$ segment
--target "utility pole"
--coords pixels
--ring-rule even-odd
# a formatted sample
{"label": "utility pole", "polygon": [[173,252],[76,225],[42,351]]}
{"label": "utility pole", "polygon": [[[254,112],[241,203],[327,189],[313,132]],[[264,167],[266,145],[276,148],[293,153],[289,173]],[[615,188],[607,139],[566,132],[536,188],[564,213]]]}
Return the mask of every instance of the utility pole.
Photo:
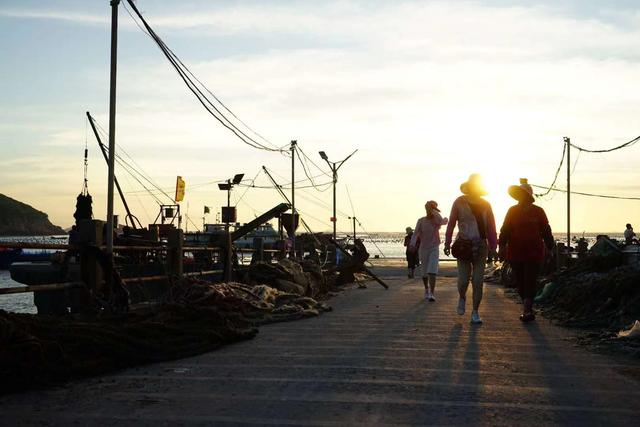
{"label": "utility pole", "polygon": [[571,145],[569,137],[564,137],[564,141],[566,145],[567,171],[567,249],[569,250],[571,246],[571,239],[570,241],[571,233],[571,224],[570,220],[571,214],[571,205],[570,201],[571,191],[570,183],[571,173],[571,163],[570,159]]}
{"label": "utility pole", "polygon": [[292,163],[291,176],[291,198],[292,220],[291,228],[292,232],[291,239],[292,242],[291,257],[295,258],[296,250],[295,252],[296,244],[296,240],[295,236],[296,232],[296,222],[295,193],[295,157],[297,142],[297,140],[291,140],[291,159]]}
{"label": "utility pole", "polygon": [[[107,219],[106,244],[107,256],[113,257],[114,208],[114,188],[115,166],[115,142],[116,120],[116,85],[117,63],[117,43],[118,21],[118,7],[120,0],[111,0],[110,4],[112,12],[111,27],[111,53],[110,76],[110,93],[109,116],[109,149],[108,172]],[[107,277],[111,277],[110,273]]]}

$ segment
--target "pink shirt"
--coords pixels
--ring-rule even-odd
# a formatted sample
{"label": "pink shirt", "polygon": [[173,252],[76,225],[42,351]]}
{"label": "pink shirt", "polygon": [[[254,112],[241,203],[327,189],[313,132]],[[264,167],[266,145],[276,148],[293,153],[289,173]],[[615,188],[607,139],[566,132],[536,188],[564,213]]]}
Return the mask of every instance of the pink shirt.
{"label": "pink shirt", "polygon": [[420,247],[427,248],[437,246],[441,243],[440,236],[440,229],[442,225],[446,225],[448,221],[445,217],[444,220],[439,213],[434,211],[432,218],[423,217],[418,220],[411,241],[411,246],[415,246],[417,239],[420,239]]}
{"label": "pink shirt", "polygon": [[457,223],[458,226],[458,233],[457,238],[463,238],[475,241],[486,240],[490,249],[495,251],[497,244],[497,235],[495,221],[491,206],[485,199],[478,199],[476,205],[481,214],[482,225],[484,233],[482,233],[478,226],[478,222],[467,200],[466,196],[460,196],[454,202],[451,211],[445,237],[445,246],[451,245],[453,232]]}

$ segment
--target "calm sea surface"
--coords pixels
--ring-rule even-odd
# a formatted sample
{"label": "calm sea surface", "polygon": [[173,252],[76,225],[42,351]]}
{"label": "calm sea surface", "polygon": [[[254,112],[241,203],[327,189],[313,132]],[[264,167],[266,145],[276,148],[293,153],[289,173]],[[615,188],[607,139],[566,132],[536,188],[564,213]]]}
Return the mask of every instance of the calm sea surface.
{"label": "calm sea surface", "polygon": [[[376,256],[390,258],[405,258],[405,249],[403,245],[404,237],[404,233],[393,233],[383,232],[358,235],[357,237],[362,238],[373,259]],[[0,295],[0,309],[16,312],[29,313],[35,313],[36,309],[33,303],[33,296],[30,292],[24,294]],[[67,243],[66,236],[36,236],[34,237],[0,237],[0,241],[13,241],[47,243],[57,243],[62,244]],[[10,279],[9,271],[5,270],[0,270],[0,288],[24,286]],[[601,233],[587,233],[583,236],[588,240],[590,245],[595,242],[596,236]],[[610,234],[610,237],[616,239],[623,239],[622,234]],[[447,258],[442,251],[442,244],[440,250],[440,257],[443,259]],[[561,241],[567,241],[562,239],[558,239]],[[444,240],[444,234],[441,239]]]}

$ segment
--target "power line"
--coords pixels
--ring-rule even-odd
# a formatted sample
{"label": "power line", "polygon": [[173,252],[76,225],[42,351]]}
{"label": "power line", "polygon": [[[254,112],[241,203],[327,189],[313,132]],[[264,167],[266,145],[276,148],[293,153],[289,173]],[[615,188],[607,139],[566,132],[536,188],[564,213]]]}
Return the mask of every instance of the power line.
{"label": "power line", "polygon": [[[318,178],[311,175],[307,161],[308,158],[301,149],[296,150],[304,156],[297,156],[298,160],[301,165],[305,175],[311,184],[313,188],[320,192],[323,192],[330,188],[332,181],[325,184],[316,184],[314,178]],[[325,188],[321,188],[321,186],[325,186]]]}
{"label": "power line", "polygon": [[590,153],[607,153],[632,146],[640,140],[640,136],[639,136],[625,143],[618,146],[607,149],[587,149],[576,145],[572,143],[569,143],[572,147],[580,151]]}
{"label": "power line", "polygon": [[306,154],[302,148],[298,146],[298,149],[305,159],[305,161],[309,162],[315,167],[324,175],[332,178],[331,174],[325,171],[307,155]]}
{"label": "power line", "polygon": [[[137,8],[132,0],[127,0],[132,9],[142,23],[146,30],[145,34],[152,38],[188,88],[207,111],[221,124],[230,131],[244,143],[254,148],[263,150],[284,153],[283,148],[279,148],[267,141],[271,145],[276,148],[268,147],[249,136],[224,115],[189,76],[190,75],[195,77],[189,69],[155,32],[147,22]],[[221,106],[232,114],[237,120],[237,116],[230,111],[215,95],[214,98]],[[213,95],[212,93],[200,80],[196,80],[204,90]],[[248,129],[254,134],[258,134],[240,121]]]}
{"label": "power line", "polygon": [[556,171],[552,182],[550,186],[548,187],[541,187],[547,189],[546,193],[536,194],[536,196],[541,197],[543,197],[549,194],[552,188],[554,187],[565,159],[567,143],[565,142],[563,145],[563,149],[561,159]]}
{"label": "power line", "polygon": [[[630,197],[610,195],[597,194],[593,193],[581,192],[573,191],[572,189],[571,194],[575,194],[584,196],[601,198],[623,200],[640,200],[640,197]],[[531,184],[532,187],[537,188],[544,189],[548,190],[547,193],[551,191],[566,193],[568,191],[564,189],[553,188],[537,185]]]}
{"label": "power line", "polygon": [[574,173],[578,163],[578,161],[580,157],[581,151],[578,151],[578,155],[576,157],[576,161],[575,159],[574,164],[571,171],[570,175],[573,176]]}

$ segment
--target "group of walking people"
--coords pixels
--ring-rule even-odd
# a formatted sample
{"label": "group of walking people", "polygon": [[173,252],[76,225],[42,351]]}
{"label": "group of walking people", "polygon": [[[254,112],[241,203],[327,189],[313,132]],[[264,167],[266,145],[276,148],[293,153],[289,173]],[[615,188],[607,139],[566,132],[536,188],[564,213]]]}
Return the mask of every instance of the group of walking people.
{"label": "group of walking people", "polygon": [[[487,259],[497,259],[511,263],[515,283],[523,302],[523,312],[519,319],[525,322],[534,320],[533,302],[536,292],[537,277],[545,260],[552,252],[554,241],[546,214],[542,208],[534,204],[533,191],[526,179],[521,179],[520,185],[513,185],[508,188],[508,194],[518,202],[508,210],[498,237],[495,220],[491,205],[484,197],[488,194],[479,174],[473,174],[459,187],[462,195],[454,201],[448,218],[443,218],[435,200],[425,203],[426,215],[418,220],[414,230],[408,228],[405,242],[410,279],[414,276],[418,260],[425,289],[424,299],[431,302],[435,301],[436,278],[438,274],[441,226],[446,225],[444,255],[456,257],[458,274],[457,285],[459,294],[457,313],[464,316],[466,309],[467,288],[472,285],[472,301],[471,324],[483,323],[479,312],[483,294],[483,284]],[[454,240],[453,233],[457,225],[458,231]]]}

